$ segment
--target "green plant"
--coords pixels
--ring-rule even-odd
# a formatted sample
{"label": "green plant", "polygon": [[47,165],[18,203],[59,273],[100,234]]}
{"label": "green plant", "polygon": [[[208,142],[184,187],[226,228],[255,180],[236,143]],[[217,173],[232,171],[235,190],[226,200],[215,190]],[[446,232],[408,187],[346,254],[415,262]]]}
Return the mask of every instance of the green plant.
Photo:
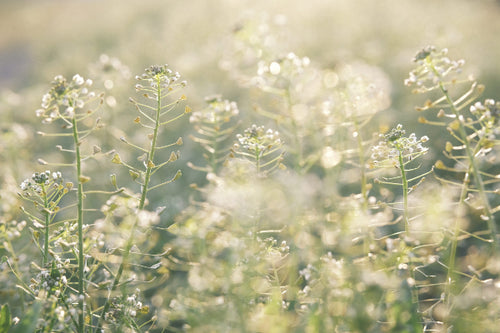
{"label": "green plant", "polygon": [[191,167],[200,171],[209,172],[217,174],[228,157],[230,153],[232,140],[231,136],[239,124],[232,123],[232,118],[237,116],[239,111],[235,102],[231,102],[227,100],[222,100],[220,95],[205,98],[207,106],[204,110],[193,112],[190,118],[190,122],[194,125],[197,135],[191,136],[192,140],[200,144],[205,151],[204,156],[207,163],[207,167],[199,167],[190,163]]}
{"label": "green plant", "polygon": [[[145,103],[130,99],[139,113],[134,122],[152,132],[147,135],[147,144],[145,148],[130,142],[123,136],[121,140],[141,154],[137,159],[142,162],[142,168],[137,168],[122,161],[118,153],[113,156],[112,162],[127,167],[133,180],[142,186],[134,212],[136,217],[129,232],[129,235],[124,247],[121,262],[114,276],[109,293],[100,314],[97,330],[101,329],[111,306],[112,294],[121,282],[123,272],[128,263],[130,252],[136,241],[136,230],[140,224],[147,227],[146,217],[140,214],[146,207],[148,192],[166,185],[178,179],[182,174],[179,169],[171,179],[152,184],[152,176],[164,167],[178,159],[179,152],[172,151],[167,160],[163,161],[156,155],[161,151],[182,144],[182,138],[177,139],[174,143],[160,146],[158,139],[162,128],[190,112],[190,108],[187,105],[183,111],[175,113],[178,103],[187,98],[183,95],[171,100],[173,95],[186,85],[186,81],[180,81],[180,74],[169,69],[167,65],[161,66],[152,66],[137,78],[141,83],[136,85],[136,90],[144,95]],[[160,206],[155,213],[160,214],[162,210]],[[122,293],[125,294],[126,289],[122,287]],[[136,326],[136,330],[140,329]]]}
{"label": "green plant", "polygon": [[[54,137],[62,141],[57,147],[60,152],[72,154],[75,162],[71,163],[57,162],[53,164],[39,158],[39,163],[73,169],[76,187],[70,182],[63,182],[61,172],[49,172],[35,173],[21,184],[21,196],[28,205],[22,210],[31,221],[30,229],[33,239],[40,250],[41,260],[36,266],[39,272],[29,285],[25,282],[16,260],[8,261],[10,268],[18,279],[22,289],[42,307],[44,315],[43,322],[34,323],[38,331],[73,330],[78,332],[99,331],[105,326],[115,329],[125,326],[140,330],[135,318],[142,313],[148,313],[148,307],[141,304],[137,292],[130,296],[127,289],[128,282],[122,282],[123,275],[129,265],[130,252],[137,243],[137,229],[146,230],[158,220],[162,207],[151,213],[145,210],[148,192],[174,181],[181,176],[180,170],[169,180],[152,184],[152,176],[162,168],[178,159],[179,152],[171,152],[168,159],[161,163],[156,152],[182,144],[181,138],[169,145],[158,145],[159,129],[189,112],[189,107],[174,116],[175,106],[186,97],[181,95],[173,102],[163,103],[186,84],[179,81],[179,74],[173,72],[165,66],[152,66],[139,78],[149,86],[137,85],[137,89],[144,92],[144,98],[155,101],[153,106],[132,100],[146,122],[152,121],[151,125],[143,124],[138,116],[134,122],[153,131],[147,135],[148,148],[142,148],[122,138],[123,142],[145,153],[141,159],[144,169],[123,163],[117,153],[113,155],[112,162],[128,166],[131,178],[141,185],[141,191],[137,196],[124,188],[118,188],[115,174],[110,176],[116,190],[84,189],[92,179],[83,173],[84,162],[108,155],[101,153],[101,148],[95,144],[89,150],[84,144],[95,130],[101,128],[100,120],[95,115],[98,107],[102,102],[102,96],[89,91],[92,82],[76,75],[69,82],[60,75],[55,78],[50,91],[42,97],[42,108],[35,113],[46,124],[59,124],[62,131],[53,133],[39,132],[43,137]],[[94,212],[101,210],[111,223],[120,217],[120,207],[130,207],[126,214],[135,217],[125,238],[117,270],[113,272],[114,259],[110,261],[106,254],[113,244],[104,244],[99,234],[99,224]],[[90,201],[89,196],[112,196],[102,210],[98,205],[102,205],[99,200]],[[122,296],[116,298],[115,291],[120,285]],[[107,296],[101,297],[103,288],[108,291]],[[76,197],[66,200],[67,195]]]}
{"label": "green plant", "polygon": [[[444,183],[458,188],[460,193],[457,199],[458,204],[454,221],[454,227],[449,231],[450,235],[449,251],[446,266],[447,272],[446,277],[444,299],[450,317],[451,327],[455,321],[457,327],[461,321],[459,314],[451,315],[460,306],[458,303],[467,287],[481,281],[482,274],[467,274],[457,269],[457,252],[460,239],[472,237],[486,244],[491,244],[490,253],[494,261],[498,256],[498,241],[497,220],[495,215],[499,210],[491,205],[498,190],[494,190],[498,182],[495,172],[495,148],[498,144],[496,137],[498,133],[498,105],[491,98],[482,103],[476,101],[485,88],[471,77],[465,78],[461,77],[464,60],[455,61],[448,58],[446,49],[439,51],[431,45],[418,53],[414,60],[417,66],[405,82],[409,86],[415,86],[414,93],[429,93],[437,91],[441,97],[433,97],[425,102],[424,106],[416,108],[419,111],[436,110],[436,120],[430,120],[425,117],[419,117],[421,123],[445,127],[454,143],[447,140],[443,155],[455,164],[448,166],[439,159],[436,163],[436,176]],[[484,239],[481,225],[474,226],[472,232],[463,228],[464,212],[468,209],[479,211],[481,223],[486,222],[489,237]],[[489,268],[471,268],[481,263],[474,263],[470,267],[473,273]],[[457,176],[450,179],[450,173]]]}
{"label": "green plant", "polygon": [[[124,107],[129,67],[105,54],[89,67],[93,81],[75,75],[70,81],[58,75],[36,113],[45,125],[37,153],[41,167],[12,191],[10,184],[3,185],[0,221],[0,298],[0,331],[19,332],[445,332],[495,331],[500,317],[500,268],[497,245],[499,128],[500,104],[491,99],[476,102],[483,88],[475,82],[455,76],[464,63],[448,59],[445,52],[426,47],[415,59],[417,67],[406,82],[431,98],[419,111],[436,109],[435,118],[421,117],[422,126],[415,127],[407,118],[391,130],[385,109],[390,105],[389,77],[380,68],[357,61],[325,65],[306,56],[298,56],[286,42],[282,17],[269,21],[264,16],[237,27],[221,64],[243,89],[231,87],[232,102],[216,94],[192,106],[186,106],[185,81],[166,65],[152,66],[136,78],[136,97],[129,99],[136,114]],[[8,125],[0,134],[11,161],[23,159],[15,155]],[[446,127],[449,139],[440,147],[443,136],[435,137],[425,123]],[[181,144],[188,157],[187,168],[179,167]],[[91,86],[101,86],[106,95],[90,92]],[[45,143],[56,146],[57,150],[43,148]],[[188,186],[194,177],[197,185]]]}

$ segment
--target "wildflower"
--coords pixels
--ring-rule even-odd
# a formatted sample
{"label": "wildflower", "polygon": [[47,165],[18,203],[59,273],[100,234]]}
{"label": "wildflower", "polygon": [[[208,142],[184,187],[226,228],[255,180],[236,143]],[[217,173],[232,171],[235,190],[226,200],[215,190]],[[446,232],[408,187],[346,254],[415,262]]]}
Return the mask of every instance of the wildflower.
{"label": "wildflower", "polygon": [[394,165],[398,165],[400,156],[408,161],[427,152],[428,148],[421,145],[430,139],[426,136],[422,136],[419,140],[416,136],[414,132],[407,137],[404,136],[406,132],[401,124],[399,124],[386,134],[381,134],[379,138],[383,138],[376,146],[372,147],[372,153],[371,158],[376,166],[384,161],[392,161]]}
{"label": "wildflower", "polygon": [[[154,89],[163,88],[167,88],[184,87],[187,83],[184,81],[180,81],[180,73],[172,71],[166,64],[164,65],[153,65],[146,69],[142,75],[135,76],[137,80],[147,82],[147,86]],[[143,84],[136,85],[136,89],[140,90],[143,89],[147,89]]]}
{"label": "wildflower", "polygon": [[492,99],[486,99],[483,103],[478,101],[474,105],[470,106],[470,113],[477,115],[481,119],[490,124],[489,128],[490,127],[497,127],[500,123],[500,101],[496,101]]}
{"label": "wildflower", "polygon": [[218,124],[225,123],[229,122],[232,117],[238,115],[239,111],[236,102],[225,100],[224,101],[220,95],[215,95],[217,96],[207,97],[205,100],[208,105],[206,109],[199,111],[193,112],[190,118],[190,122],[195,123],[199,123]]}
{"label": "wildflower", "polygon": [[447,57],[448,49],[443,49],[438,52],[434,46],[429,46],[418,52],[413,61],[417,64],[416,69],[410,72],[408,78],[404,80],[406,86],[417,86],[416,92],[425,92],[434,89],[437,85],[444,77],[454,73],[460,73],[465,61],[461,59],[456,61],[452,60]]}
{"label": "wildflower", "polygon": [[236,138],[237,138],[238,143],[236,144],[236,148],[241,148],[246,151],[250,153],[258,155],[263,155],[267,151],[273,150],[277,147],[281,147],[282,143],[279,132],[270,129],[266,130],[263,126],[258,126],[254,124],[252,126],[244,131],[244,134],[237,134]]}
{"label": "wildflower", "polygon": [[79,86],[84,84],[85,80],[78,74],[77,74],[75,75],[74,75],[72,80],[75,84],[75,85]]}
{"label": "wildflower", "polygon": [[77,111],[82,109],[86,103],[93,99],[96,96],[94,92],[89,92],[89,88],[92,84],[92,80],[86,80],[78,74],[73,76],[72,81],[67,81],[63,76],[59,75],[54,78],[51,89],[42,97],[41,108],[35,111],[37,117],[43,118],[42,123],[51,123],[57,119],[70,119],[74,118]]}

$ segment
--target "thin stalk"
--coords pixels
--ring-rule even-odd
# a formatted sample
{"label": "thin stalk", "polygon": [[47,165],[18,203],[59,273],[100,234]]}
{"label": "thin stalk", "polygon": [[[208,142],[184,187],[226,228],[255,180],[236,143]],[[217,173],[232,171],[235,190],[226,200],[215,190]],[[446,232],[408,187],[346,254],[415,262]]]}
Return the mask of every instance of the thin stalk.
{"label": "thin stalk", "polygon": [[[403,158],[403,154],[400,150],[398,156],[399,162],[399,166],[401,173],[401,178],[403,193],[403,219],[405,226],[405,235],[409,237],[409,222],[408,199],[408,182]],[[409,270],[410,276],[413,281],[413,285],[409,286],[411,290],[412,300],[418,307],[419,301],[418,290],[415,283],[414,265],[412,262],[412,258],[409,254]]]}
{"label": "thin stalk", "polygon": [[156,148],[156,144],[160,123],[161,101],[161,86],[159,76],[157,79],[157,107],[155,121],[155,125],[152,139],[151,144],[150,152],[148,154],[148,160],[146,163],[146,170],[145,179],[140,200],[139,206],[139,210],[142,210],[144,207],[147,195],[149,182],[151,177],[151,173],[153,168],[149,162],[153,163]]}
{"label": "thin stalk", "polygon": [[[446,303],[450,306],[451,300],[451,288],[454,276],[455,264],[456,253],[458,241],[458,235],[460,231],[460,227],[459,220],[461,211],[458,208],[457,212],[457,216],[455,220],[454,229],[450,252],[448,267],[447,279],[445,295],[446,299]],[[467,172],[464,176],[464,179],[462,183],[462,187],[459,204],[463,205],[467,196],[467,193],[469,189],[468,184],[469,186],[471,172],[469,164]],[[478,144],[473,154],[475,156],[481,144]]]}
{"label": "thin stalk", "polygon": [[[459,221],[459,215],[455,219],[452,242],[451,243],[450,255],[448,265],[448,266],[445,295],[445,300],[448,305],[450,305],[451,299],[451,288],[453,283],[454,275],[456,254],[458,241],[458,236],[460,228]],[[468,189],[468,185],[470,177],[470,170],[465,174],[462,186],[459,205],[462,205],[466,198]],[[456,211],[460,214],[460,208]]]}
{"label": "thin stalk", "polygon": [[[459,132],[462,139],[464,143],[471,170],[478,188],[480,197],[482,201],[484,206],[483,210],[487,217],[487,221],[489,230],[492,235],[492,243],[495,253],[498,248],[498,237],[497,230],[494,218],[491,212],[491,208],[486,193],[482,177],[481,176],[474,156],[469,142],[467,136],[465,129],[461,121],[458,120],[459,126]],[[459,119],[459,114],[454,105],[442,83],[440,83],[440,87],[443,93],[446,97],[456,117]]]}
{"label": "thin stalk", "polygon": [[81,172],[81,164],[80,143],[77,125],[76,116],[72,120],[73,136],[75,147],[76,169],[78,186],[77,191],[77,212],[78,246],[78,308],[79,306],[77,333],[84,333],[84,265],[83,240],[83,199],[84,195],[83,190],[83,184],[81,180],[82,173]]}
{"label": "thin stalk", "polygon": [[[138,210],[144,209],[148,191],[149,184],[153,167],[152,165],[156,149],[156,145],[160,123],[161,101],[161,88],[160,79],[157,77],[157,104],[155,124],[150,150],[148,153],[148,159],[146,162],[146,169],[145,178],[139,203]],[[138,223],[137,217],[131,229],[130,234],[123,252],[122,259],[105,303],[95,332],[99,332],[102,326],[104,318],[109,309],[111,302],[110,303],[112,291],[115,291],[121,279],[124,269],[128,264],[128,260],[135,235],[135,230]]]}
{"label": "thin stalk", "polygon": [[[48,211],[45,211],[44,212],[45,223],[44,244],[44,249],[43,256],[42,267],[45,267],[48,262],[49,252],[48,253],[49,245],[48,247],[49,241],[49,232],[50,216]],[[44,185],[42,185],[42,190],[44,194],[44,209],[48,210],[49,207],[47,194],[46,194]]]}
{"label": "thin stalk", "polygon": [[257,147],[256,150],[255,155],[257,174],[260,174],[260,168],[261,170],[260,161],[260,157],[261,153],[259,149]]}
{"label": "thin stalk", "polygon": [[408,182],[407,180],[405,166],[403,160],[402,152],[400,150],[399,152],[399,165],[401,173],[402,182],[403,194],[403,219],[405,226],[405,234],[408,235],[409,231],[409,224],[408,203]]}
{"label": "thin stalk", "polygon": [[[446,100],[457,120],[459,125],[459,133],[464,145],[471,171],[477,186],[481,200],[484,206],[483,210],[486,215],[489,230],[492,235],[492,239],[493,251],[496,253],[498,249],[498,237],[496,225],[486,193],[482,177],[481,176],[469,141],[467,137],[467,133],[461,120],[461,116],[442,81],[439,81],[439,87]],[[433,66],[431,67],[434,72],[439,78],[439,74]]]}
{"label": "thin stalk", "polygon": [[[212,144],[213,152],[210,156],[210,164],[213,172],[216,174],[218,170],[217,169],[217,157],[218,141],[219,133],[217,130],[214,135],[212,137]],[[217,123],[214,127],[217,128],[219,128],[220,124]]]}

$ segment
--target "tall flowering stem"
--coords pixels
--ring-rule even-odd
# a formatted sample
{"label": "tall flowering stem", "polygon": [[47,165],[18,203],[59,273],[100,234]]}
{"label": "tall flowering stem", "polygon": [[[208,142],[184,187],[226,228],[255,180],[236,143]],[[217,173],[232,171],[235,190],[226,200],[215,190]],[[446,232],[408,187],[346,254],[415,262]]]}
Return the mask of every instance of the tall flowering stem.
{"label": "tall flowering stem", "polygon": [[[77,251],[78,273],[78,323],[76,329],[78,333],[85,332],[85,266],[84,243],[83,233],[84,229],[84,183],[88,182],[90,178],[82,174],[82,162],[84,158],[81,153],[81,148],[82,140],[86,137],[94,130],[100,127],[98,118],[93,122],[82,123],[95,114],[97,110],[88,109],[90,104],[95,100],[99,100],[102,105],[102,96],[98,96],[93,92],[88,91],[93,81],[84,79],[80,75],[76,74],[70,82],[61,76],[56,76],[52,83],[52,87],[49,92],[44,95],[42,99],[42,108],[36,111],[37,116],[42,118],[42,122],[48,124],[58,121],[63,123],[62,128],[70,130],[70,132],[54,133],[49,133],[39,132],[44,136],[70,136],[73,140],[73,149],[66,149],[60,148],[61,151],[73,152],[76,161],[71,166],[75,167],[77,186],[77,216],[76,216],[78,239]],[[43,164],[49,164],[48,162],[40,161]],[[83,128],[78,128],[81,123]]]}
{"label": "tall flowering stem", "polygon": [[217,174],[221,166],[227,158],[231,148],[230,138],[238,125],[233,123],[231,119],[238,115],[239,111],[236,103],[228,100],[223,100],[221,96],[217,95],[206,98],[207,107],[200,111],[193,112],[190,118],[190,122],[194,125],[197,135],[191,137],[192,140],[200,144],[206,152],[203,155],[207,161],[207,165],[203,167],[193,165],[192,163],[188,164],[194,169],[206,172]]}
{"label": "tall flowering stem", "polygon": [[[480,170],[481,165],[486,165],[492,162],[486,158],[496,144],[500,126],[500,104],[490,99],[485,100],[484,104],[475,100],[484,92],[484,86],[479,84],[472,78],[464,79],[460,77],[465,60],[455,60],[449,59],[447,48],[439,51],[434,47],[430,46],[420,51],[414,59],[416,67],[405,81],[406,85],[414,87],[413,93],[427,93],[433,91],[439,92],[441,96],[434,100],[429,100],[416,111],[437,110],[438,121],[429,120],[425,117],[419,117],[422,123],[446,127],[457,144],[447,142],[444,151],[445,156],[464,168],[448,167],[441,161],[436,162],[436,169],[454,173],[463,174],[462,182],[455,182],[443,179],[442,181],[460,187],[461,191],[458,203],[462,208],[471,205],[469,198],[477,195],[479,199],[479,205],[475,207],[482,212],[481,219],[487,222],[487,227],[491,236],[489,240],[472,234],[470,235],[492,244],[491,249],[494,255],[498,255],[499,243],[499,237],[494,214],[498,212],[498,208],[492,208],[488,196],[487,185],[491,188],[493,184],[498,184],[498,175],[488,173]],[[449,307],[450,313],[453,306],[453,290],[460,278],[456,270],[456,259],[459,236],[462,231],[460,226],[461,216],[455,218],[447,267],[446,288],[444,294],[444,301]],[[457,209],[458,214],[462,214],[463,209]]]}
{"label": "tall flowering stem", "polygon": [[[178,159],[180,153],[172,151],[166,161],[159,160],[156,155],[159,151],[181,145],[183,139],[179,139],[173,143],[162,146],[158,144],[159,136],[162,128],[188,114],[191,110],[187,105],[182,112],[177,112],[177,105],[187,98],[183,95],[167,102],[167,100],[172,99],[172,95],[186,86],[186,81],[180,81],[180,74],[171,70],[167,65],[155,65],[146,69],[144,74],[135,78],[142,83],[136,84],[136,89],[147,100],[143,102],[131,98],[130,100],[135,106],[139,114],[133,122],[153,132],[147,135],[149,143],[147,148],[129,142],[127,138],[122,137],[121,141],[143,154],[139,158],[143,163],[143,168],[137,168],[122,161],[119,155],[115,154],[112,160],[113,163],[123,165],[129,169],[129,173],[133,180],[141,185],[141,190],[138,200],[138,212],[142,211],[147,205],[147,194],[152,190],[166,185],[178,179],[181,175],[180,169],[171,179],[160,183],[152,184],[152,176],[159,170]],[[96,332],[100,330],[111,306],[112,292],[116,290],[122,278],[132,248],[134,244],[135,232],[139,222],[139,217],[137,217],[132,227],[124,249],[121,262],[113,280],[109,293],[102,310]]]}
{"label": "tall flowering stem", "polygon": [[39,210],[43,217],[43,219],[23,208],[23,211],[26,213],[35,221],[43,222],[43,231],[44,239],[43,246],[42,267],[46,267],[49,262],[50,225],[54,219],[59,209],[58,205],[63,196],[68,193],[68,187],[62,186],[62,176],[60,172],[52,172],[48,170],[41,173],[36,172],[29,178],[23,181],[20,186],[22,191],[21,195],[25,200],[33,203]]}
{"label": "tall flowering stem", "polygon": [[266,129],[262,126],[258,126],[254,124],[251,127],[246,129],[243,134],[237,134],[237,141],[233,147],[233,155],[250,161],[255,166],[257,173],[261,175],[270,173],[277,168],[286,168],[282,163],[284,153],[282,149],[283,143],[278,132],[271,129]]}
{"label": "tall flowering stem", "polygon": [[[432,170],[419,175],[413,178],[408,178],[408,173],[416,168],[408,169],[408,165],[421,156],[427,153],[428,149],[422,145],[429,140],[427,136],[423,136],[419,140],[414,133],[407,137],[405,135],[405,131],[402,125],[399,124],[386,134],[380,135],[382,140],[377,145],[372,148],[371,167],[385,167],[392,168],[396,167],[399,170],[400,176],[382,180],[375,180],[379,183],[389,185],[400,186],[402,189],[403,200],[402,215],[405,236],[410,236],[410,223],[409,202],[408,197],[409,193],[421,183],[426,175],[432,172]],[[415,286],[414,265],[411,260],[410,255],[409,269],[411,280],[413,281],[412,292],[412,298],[414,303],[418,303],[419,299],[418,295],[418,291]],[[399,179],[401,180],[395,183]]]}
{"label": "tall flowering stem", "polygon": [[[401,179],[401,182],[392,182],[384,180],[377,180],[377,182],[385,184],[401,186],[403,194],[403,219],[405,227],[405,233],[409,234],[409,221],[410,223],[408,200],[408,194],[422,181],[423,177],[432,171],[421,174],[411,179],[408,178],[408,172],[412,169],[407,169],[407,165],[427,152],[429,149],[421,145],[429,140],[427,136],[423,136],[419,140],[413,132],[409,137],[405,137],[405,131],[400,123],[388,133],[384,135],[381,135],[382,141],[372,148],[371,167],[387,167],[391,168],[395,167],[399,170],[400,176],[389,180]],[[410,187],[410,183],[414,183],[414,185]]]}
{"label": "tall flowering stem", "polygon": [[[448,58],[446,49],[439,51],[430,45],[418,53],[414,60],[417,65],[416,69],[411,72],[405,83],[409,86],[415,86],[414,93],[425,93],[437,90],[443,96],[433,101],[427,101],[424,106],[416,109],[420,111],[431,109],[438,109],[438,118],[451,119],[450,123],[442,122],[432,122],[421,116],[421,122],[438,125],[447,126],[448,130],[460,144],[456,146],[447,142],[446,152],[447,156],[456,161],[465,160],[466,170],[461,186],[462,192],[460,200],[461,204],[465,203],[466,198],[471,189],[470,180],[472,179],[476,188],[472,190],[478,194],[481,202],[482,217],[487,223],[494,253],[498,252],[499,240],[498,232],[493,211],[488,198],[484,179],[491,177],[481,171],[479,165],[480,157],[490,153],[498,127],[498,116],[479,102],[471,106],[474,101],[484,91],[484,86],[480,85],[475,81],[470,79],[464,80],[458,77],[465,62],[461,60],[455,61]],[[452,96],[452,91],[467,84],[471,85],[469,89],[456,98]],[[452,246],[455,250],[459,228],[456,224],[455,235]],[[439,162],[437,168],[447,169],[443,163]],[[471,118],[463,111],[470,107]],[[464,151],[464,154],[454,154],[458,151]],[[490,182],[495,182],[495,176],[493,176]],[[447,171],[456,171],[450,167]]]}
{"label": "tall flowering stem", "polygon": [[83,227],[83,206],[84,194],[82,178],[81,163],[80,141],[79,136],[76,119],[72,118],[73,130],[73,139],[75,143],[76,171],[76,175],[78,180],[77,193],[77,216],[78,250],[78,287],[79,297],[78,299],[80,312],[79,313],[79,326],[83,332],[84,318],[84,274],[85,266],[84,268]]}

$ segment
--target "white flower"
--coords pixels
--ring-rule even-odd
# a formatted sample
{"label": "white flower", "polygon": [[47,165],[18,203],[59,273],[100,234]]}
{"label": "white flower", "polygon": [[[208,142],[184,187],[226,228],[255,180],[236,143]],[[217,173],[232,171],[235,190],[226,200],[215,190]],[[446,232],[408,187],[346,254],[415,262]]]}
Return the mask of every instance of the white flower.
{"label": "white flower", "polygon": [[83,85],[85,82],[85,80],[78,74],[77,74],[73,76],[73,79],[72,79],[77,86]]}
{"label": "white flower", "polygon": [[30,181],[26,180],[22,182],[20,186],[21,190],[25,191],[28,187],[29,186],[29,182]]}
{"label": "white flower", "polygon": [[41,105],[43,108],[47,108],[50,104],[51,97],[50,94],[47,93],[43,95],[42,99],[42,103]]}
{"label": "white flower", "polygon": [[73,117],[74,113],[74,108],[72,107],[68,107],[67,109],[66,107],[65,114],[67,114],[69,117]]}

